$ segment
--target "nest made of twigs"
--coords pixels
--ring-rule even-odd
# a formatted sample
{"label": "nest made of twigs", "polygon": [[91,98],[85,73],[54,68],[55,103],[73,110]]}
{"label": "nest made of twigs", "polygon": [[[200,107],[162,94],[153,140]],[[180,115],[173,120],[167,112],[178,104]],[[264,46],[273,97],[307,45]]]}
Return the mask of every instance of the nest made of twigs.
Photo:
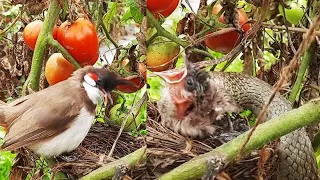
{"label": "nest made of twigs", "polygon": [[[148,103],[148,121],[147,128],[148,134],[147,138],[148,154],[148,165],[149,169],[153,169],[154,178],[169,171],[187,161],[199,155],[210,151],[237,136],[232,136],[232,134],[238,135],[247,130],[245,127],[249,128],[248,121],[238,116],[232,121],[233,128],[233,132],[221,132],[205,139],[192,140],[175,133],[171,130],[159,124],[161,117],[157,110],[157,106],[153,103]],[[277,166],[275,166],[277,159],[277,142],[273,142],[260,150],[254,151],[237,161],[228,163],[220,174],[221,179],[257,179],[259,176],[265,179],[276,179],[277,173]],[[224,126],[222,129],[227,130]],[[228,121],[224,119],[223,121]]]}
{"label": "nest made of twigs", "polygon": [[[51,167],[54,172],[61,171],[65,172],[70,179],[78,179],[105,164],[116,160],[127,155],[144,146],[145,146],[145,141],[143,137],[134,137],[127,132],[123,132],[118,140],[111,159],[107,157],[117,136],[119,131],[119,127],[109,126],[103,123],[98,122],[93,125],[88,134],[80,146],[73,151],[62,155],[56,158],[57,162]],[[25,179],[24,177],[34,169],[38,169],[39,173],[33,173],[31,179],[42,179],[43,171],[44,168],[36,168],[36,161],[40,158],[31,152],[25,149],[21,149],[12,170],[10,179]],[[137,171],[131,171],[130,177],[139,176],[134,174]]]}

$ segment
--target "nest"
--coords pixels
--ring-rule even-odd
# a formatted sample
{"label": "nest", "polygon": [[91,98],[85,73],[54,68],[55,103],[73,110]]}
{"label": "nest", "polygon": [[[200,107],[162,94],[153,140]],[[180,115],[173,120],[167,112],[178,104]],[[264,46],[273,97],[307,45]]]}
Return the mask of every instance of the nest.
{"label": "nest", "polygon": [[[127,155],[144,146],[145,146],[145,140],[141,137],[134,137],[127,132],[123,132],[118,140],[111,159],[107,157],[117,136],[119,131],[119,127],[109,126],[101,122],[97,122],[92,127],[84,140],[77,149],[69,153],[63,154],[56,158],[57,163],[56,163],[51,167],[53,172],[62,171],[66,173],[70,179],[78,179],[103,165],[116,160]],[[20,149],[17,157],[16,157],[14,165],[11,170],[10,179],[25,179],[28,173],[32,173],[32,179],[43,179],[44,172],[46,167],[45,165],[40,165],[41,169],[36,163],[40,159],[36,155],[26,149]],[[135,177],[139,176],[139,171],[144,171],[144,166],[138,169],[140,170],[133,171],[130,175],[131,177]],[[36,171],[31,171],[36,169]]]}
{"label": "nest", "polygon": [[[155,179],[163,174],[201,154],[208,152],[228,141],[247,130],[249,126],[246,119],[244,119],[239,116],[232,121],[233,131],[232,133],[226,131],[228,128],[227,123],[222,123],[226,126],[221,125],[222,130],[219,133],[205,139],[189,139],[173,132],[169,129],[159,124],[160,117],[155,104],[148,102],[148,119],[146,127],[148,133],[146,137],[134,137],[128,133],[124,132],[120,137],[115,148],[112,158],[108,158],[108,154],[118,134],[119,127],[108,126],[102,123],[96,123],[91,129],[85,139],[77,149],[69,153],[60,156],[55,159],[59,162],[53,166],[53,171],[62,171],[68,174],[71,179],[77,179],[102,166],[102,165],[118,159],[127,155],[142,147],[147,143],[147,163],[143,166],[132,169],[125,175],[131,179]],[[275,142],[264,147],[260,150],[254,151],[237,161],[231,162],[224,166],[222,171],[218,176],[226,179],[256,179],[259,177],[266,179],[276,179],[277,175],[277,150],[277,143]],[[17,177],[17,173],[17,168],[30,172],[30,169],[35,167],[36,157],[26,150],[20,152],[18,160],[13,169],[15,176],[11,175],[11,177]],[[43,175],[43,173],[38,173],[38,176]]]}
{"label": "nest", "polygon": [[[238,116],[232,120],[233,132],[227,132],[231,129],[226,125],[228,120],[224,119],[224,123],[219,124],[221,131],[210,137],[203,139],[192,140],[175,133],[169,129],[159,124],[160,118],[156,105],[152,103],[148,103],[148,121],[147,128],[148,134],[147,138],[148,152],[148,162],[147,166],[152,167],[153,171],[154,179],[163,174],[199,155],[210,151],[226,142],[231,140],[240,134],[249,129],[248,121]],[[277,142],[273,142],[260,150],[254,151],[237,161],[228,163],[223,169],[223,171],[218,175],[224,179],[256,179],[261,176],[265,179],[276,179],[277,175],[277,166],[274,165],[278,162],[277,151]]]}

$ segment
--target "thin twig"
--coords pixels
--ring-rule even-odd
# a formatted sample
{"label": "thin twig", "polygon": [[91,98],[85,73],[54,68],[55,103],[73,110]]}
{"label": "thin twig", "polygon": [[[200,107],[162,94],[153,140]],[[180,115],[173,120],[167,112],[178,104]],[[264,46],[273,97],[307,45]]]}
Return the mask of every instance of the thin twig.
{"label": "thin twig", "polygon": [[[267,23],[264,22],[262,25],[264,28],[280,30],[286,30],[286,27],[284,26],[278,26],[273,24]],[[290,31],[301,33],[305,33],[309,30],[307,29],[295,27],[287,27],[289,32]],[[320,31],[315,31],[315,35],[318,36],[320,36]]]}
{"label": "thin twig", "polygon": [[120,129],[116,138],[110,151],[108,155],[108,157],[111,157],[115,149],[115,148],[120,136],[121,136],[123,130],[129,117],[134,111],[137,108],[141,109],[141,108],[145,101],[146,103],[147,97],[148,97],[147,92],[145,92],[142,97],[130,110],[125,117],[123,121]]}
{"label": "thin twig", "polygon": [[17,16],[9,26],[2,30],[0,28],[0,36],[1,36],[14,26],[15,24],[20,18],[23,12],[24,8],[24,7],[26,0],[24,0],[24,1],[22,5],[21,9],[18,15]]}

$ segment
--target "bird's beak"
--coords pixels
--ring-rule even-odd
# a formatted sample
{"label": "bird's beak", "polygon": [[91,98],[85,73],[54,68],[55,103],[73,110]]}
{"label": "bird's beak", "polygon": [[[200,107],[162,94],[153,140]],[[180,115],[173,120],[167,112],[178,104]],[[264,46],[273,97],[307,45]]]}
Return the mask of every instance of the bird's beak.
{"label": "bird's beak", "polygon": [[177,84],[184,80],[187,74],[187,68],[184,68],[180,69],[174,69],[165,71],[157,72],[152,72],[162,78],[166,83],[171,84]]}
{"label": "bird's beak", "polygon": [[181,68],[183,69],[175,70],[171,70],[159,72],[153,72],[157,75],[163,79],[169,87],[170,94],[173,102],[176,107],[177,118],[179,119],[183,119],[186,115],[187,110],[192,106],[193,98],[192,93],[188,92],[185,88],[185,81],[187,73],[187,69],[185,68]]}
{"label": "bird's beak", "polygon": [[[128,85],[136,87],[138,86],[134,83],[120,76],[118,76],[114,81],[116,86],[121,85]],[[113,100],[111,94],[111,92],[109,91],[107,91],[103,88],[99,88],[103,93],[104,98],[105,102],[105,103],[109,103],[112,107],[113,103]]]}
{"label": "bird's beak", "polygon": [[109,103],[112,107],[113,106],[113,102],[110,92],[108,92],[104,89],[102,88],[98,88],[103,92],[104,100],[105,104]]}

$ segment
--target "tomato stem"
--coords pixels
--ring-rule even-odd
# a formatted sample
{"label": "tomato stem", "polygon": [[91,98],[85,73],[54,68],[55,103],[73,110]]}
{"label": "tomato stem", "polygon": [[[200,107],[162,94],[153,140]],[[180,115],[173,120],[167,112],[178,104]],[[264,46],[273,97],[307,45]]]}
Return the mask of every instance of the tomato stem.
{"label": "tomato stem", "polygon": [[[178,44],[184,48],[185,48],[191,45],[191,43],[187,41],[184,41],[172,34],[163,28],[158,22],[153,15],[148,9],[146,13],[148,22],[149,23],[156,28],[158,36],[163,36]],[[204,55],[212,59],[214,59],[214,58],[209,52],[196,48],[192,48],[191,51],[195,53],[199,53]]]}
{"label": "tomato stem", "polygon": [[107,38],[115,47],[116,48],[117,48],[118,50],[119,46],[113,39],[110,35],[107,29],[107,28],[104,23],[101,17],[102,17],[102,11],[103,13],[102,4],[101,2],[98,8],[98,20],[97,24],[98,22],[98,27],[101,26]]}
{"label": "tomato stem", "polygon": [[54,40],[52,36],[50,37],[48,37],[48,44],[49,44],[57,48],[68,61],[74,65],[76,69],[82,68],[81,67],[78,63],[68,52],[58,41]]}
{"label": "tomato stem", "polygon": [[186,47],[190,44],[188,41],[184,41],[172,34],[163,28],[157,21],[153,15],[148,9],[146,13],[148,22],[149,23],[155,27],[159,36],[163,36],[171,40],[176,43],[185,48]]}
{"label": "tomato stem", "polygon": [[316,43],[317,42],[313,41],[310,46],[306,53],[305,53],[303,57],[300,65],[299,68],[298,72],[297,77],[293,86],[291,92],[289,96],[289,100],[292,104],[295,101],[297,96],[299,96],[298,92],[299,93],[300,92],[302,83],[306,73],[307,68],[308,68],[313,55],[316,53],[317,47]]}
{"label": "tomato stem", "polygon": [[[46,51],[46,47],[48,43],[48,39],[53,38],[52,35],[54,26],[57,18],[58,18],[60,10],[59,4],[58,0],[51,0],[50,3],[48,11],[43,24],[43,28],[41,30],[37,39],[36,45],[34,51],[32,62],[30,75],[28,79],[30,78],[30,86],[33,91],[38,91],[39,89],[39,84],[41,72],[43,61],[44,56]],[[25,83],[23,87],[23,94],[25,94],[26,88],[27,86],[28,88],[28,83]]]}

